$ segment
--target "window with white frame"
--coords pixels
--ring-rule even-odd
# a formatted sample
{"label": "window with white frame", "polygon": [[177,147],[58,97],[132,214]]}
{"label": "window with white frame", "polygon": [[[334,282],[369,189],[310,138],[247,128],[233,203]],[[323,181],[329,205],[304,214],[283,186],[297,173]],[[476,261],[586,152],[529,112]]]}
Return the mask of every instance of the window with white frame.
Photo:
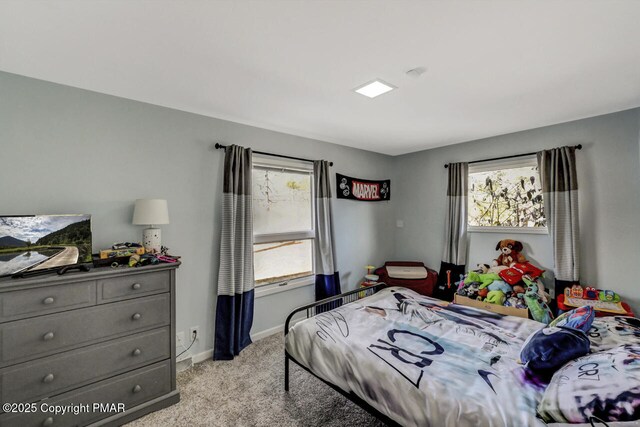
{"label": "window with white frame", "polygon": [[253,184],[252,192],[254,228],[254,273],[256,286],[286,282],[295,279],[313,275],[314,219],[312,179],[313,175],[312,164],[308,163],[254,156],[252,176]]}
{"label": "window with white frame", "polygon": [[469,165],[469,174],[468,178],[469,198],[468,226],[470,231],[511,231],[536,232],[546,233],[546,219],[544,213],[544,205],[537,163],[535,155],[517,158],[485,162]]}

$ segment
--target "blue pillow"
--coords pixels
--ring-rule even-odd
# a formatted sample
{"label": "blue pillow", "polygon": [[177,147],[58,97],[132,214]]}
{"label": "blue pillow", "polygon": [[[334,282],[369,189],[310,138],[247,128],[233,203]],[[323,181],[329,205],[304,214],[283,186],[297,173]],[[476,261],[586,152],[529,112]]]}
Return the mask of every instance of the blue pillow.
{"label": "blue pillow", "polygon": [[590,341],[582,330],[561,326],[559,327],[547,327],[537,331],[530,335],[525,342],[521,351],[520,358],[521,362],[534,371],[539,371],[552,372],[561,367],[569,361],[582,356],[588,354],[590,347]]}
{"label": "blue pillow", "polygon": [[565,326],[581,330],[586,333],[588,333],[595,317],[595,309],[591,306],[583,306],[562,314],[550,323],[549,326]]}

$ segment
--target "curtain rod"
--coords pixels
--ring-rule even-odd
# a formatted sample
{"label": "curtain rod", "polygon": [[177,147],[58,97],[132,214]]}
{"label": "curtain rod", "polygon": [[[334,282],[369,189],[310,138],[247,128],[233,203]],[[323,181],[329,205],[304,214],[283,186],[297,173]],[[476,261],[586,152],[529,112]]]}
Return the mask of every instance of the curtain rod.
{"label": "curtain rod", "polygon": [[[259,154],[276,157],[302,161],[309,162],[314,162],[314,160],[303,158],[278,154],[258,151],[253,151],[253,153]],[[215,147],[217,149],[224,149],[227,147],[226,146],[216,142]],[[329,166],[333,166],[333,162],[329,162]]]}
{"label": "curtain rod", "polygon": [[[532,152],[530,153],[526,153],[507,156],[491,158],[487,159],[477,160],[468,162],[468,164],[472,164],[477,163],[489,161],[500,160],[520,157],[529,156],[537,154],[537,152]],[[579,144],[572,147],[578,150],[582,150],[582,144]],[[445,163],[444,168],[448,168],[450,164],[446,164]]]}

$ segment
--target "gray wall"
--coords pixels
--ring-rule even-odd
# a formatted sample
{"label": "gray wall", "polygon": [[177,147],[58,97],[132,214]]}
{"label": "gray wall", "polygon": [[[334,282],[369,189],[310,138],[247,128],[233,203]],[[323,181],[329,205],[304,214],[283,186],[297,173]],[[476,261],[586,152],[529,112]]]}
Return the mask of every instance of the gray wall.
{"label": "gray wall", "polygon": [[[617,290],[639,310],[640,302],[634,279],[640,272],[640,191],[640,109],[623,112],[426,151],[394,158],[354,149],[63,86],[0,72],[0,214],[49,213],[92,213],[94,249],[107,247],[116,241],[139,241],[143,228],[130,225],[134,199],[153,196],[168,199],[172,224],[163,227],[163,241],[174,253],[183,255],[183,265],[178,272],[178,331],[187,331],[190,326],[201,326],[203,339],[194,345],[193,354],[211,349],[219,248],[222,152],[211,148],[216,141],[239,144],[259,150],[286,153],[309,158],[324,158],[335,162],[333,171],[364,178],[392,178],[393,202],[368,203],[334,200],[337,255],[344,289],[351,289],[361,280],[366,264],[380,264],[389,259],[425,260],[433,269],[438,267],[442,251],[446,173],[443,163],[486,158],[579,143],[586,147],[578,153],[583,257],[582,274],[585,283]],[[289,309],[314,299],[312,286],[257,299],[253,334],[280,325]],[[471,235],[469,264],[486,262],[495,257],[495,241],[507,236],[491,233]],[[525,254],[544,268],[552,269],[549,236],[518,234],[526,244]],[[404,228],[395,229],[395,219],[404,220]]]}
{"label": "gray wall", "polygon": [[[143,227],[131,226],[132,205],[136,198],[155,197],[168,199],[171,224],[162,227],[164,243],[184,259],[177,277],[177,325],[180,332],[199,325],[203,338],[193,346],[192,355],[212,348],[220,227],[223,152],[212,148],[215,141],[253,147],[254,149],[310,158],[323,158],[334,162],[333,171],[365,178],[392,178],[393,159],[386,156],[238,124],[0,72],[0,214],[89,213],[93,215],[93,249],[105,248],[117,241],[140,241]],[[335,201],[336,251],[344,288],[353,288],[362,277],[367,263],[380,264],[393,253],[393,246],[382,242],[393,242],[392,206],[389,202],[367,203]],[[281,324],[291,308],[313,300],[312,286],[261,298],[257,302],[253,333]]]}
{"label": "gray wall", "polygon": [[[566,145],[583,144],[583,150],[577,152],[582,252],[581,279],[586,284],[618,291],[630,302],[637,312],[640,307],[640,296],[635,278],[640,274],[640,170],[638,137],[640,109],[612,114],[419,152],[395,158],[398,177],[394,189],[396,218],[404,221],[405,226],[396,232],[396,254],[398,258],[423,260],[436,269],[440,264],[444,235],[445,201],[447,173],[443,166],[447,162],[468,161],[526,152]],[[494,251],[496,243],[507,235],[488,233],[470,233],[469,265],[491,261],[498,253]],[[525,243],[525,254],[545,268],[552,269],[551,244],[549,235],[513,234]]]}

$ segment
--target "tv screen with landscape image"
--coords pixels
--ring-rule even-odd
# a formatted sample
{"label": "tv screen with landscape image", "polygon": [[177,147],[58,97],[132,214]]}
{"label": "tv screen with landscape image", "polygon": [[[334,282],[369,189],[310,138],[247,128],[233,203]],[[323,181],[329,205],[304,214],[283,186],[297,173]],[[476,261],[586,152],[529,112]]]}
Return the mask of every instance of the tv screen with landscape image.
{"label": "tv screen with landscape image", "polygon": [[28,216],[0,216],[0,276],[25,274],[32,272],[59,268],[77,264],[88,263],[92,262],[91,249],[91,215],[30,215]]}

